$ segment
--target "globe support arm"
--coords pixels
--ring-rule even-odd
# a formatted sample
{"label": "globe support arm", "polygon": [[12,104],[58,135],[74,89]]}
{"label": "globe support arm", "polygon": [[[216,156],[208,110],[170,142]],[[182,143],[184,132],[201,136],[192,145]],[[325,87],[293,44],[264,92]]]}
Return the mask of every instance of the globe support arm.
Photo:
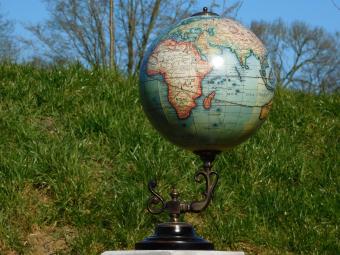
{"label": "globe support arm", "polygon": [[179,193],[174,187],[170,193],[171,199],[170,201],[165,201],[161,195],[155,191],[157,184],[155,181],[150,181],[148,186],[152,196],[149,198],[147,207],[149,212],[153,214],[159,214],[163,212],[169,213],[171,222],[179,222],[179,217],[181,213],[188,213],[186,212],[198,213],[204,210],[209,204],[213,196],[219,176],[216,172],[211,170],[213,162],[215,158],[219,151],[198,151],[194,153],[199,155],[203,163],[203,168],[197,171],[194,176],[195,181],[199,183],[205,182],[205,190],[203,193],[203,199],[187,203],[179,201]]}

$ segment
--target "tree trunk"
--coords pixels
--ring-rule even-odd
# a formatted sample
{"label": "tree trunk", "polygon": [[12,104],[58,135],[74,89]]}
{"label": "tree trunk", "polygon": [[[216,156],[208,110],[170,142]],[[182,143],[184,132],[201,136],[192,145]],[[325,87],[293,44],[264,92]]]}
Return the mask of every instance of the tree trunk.
{"label": "tree trunk", "polygon": [[128,8],[128,32],[127,41],[128,53],[128,57],[127,70],[129,75],[131,75],[133,71],[134,61],[134,42],[136,27],[136,17],[137,5],[137,1],[133,0],[129,0],[127,8]]}
{"label": "tree trunk", "polygon": [[110,39],[110,53],[109,57],[110,67],[111,69],[115,67],[115,39],[114,35],[115,31],[115,26],[113,14],[114,12],[114,1],[112,0],[110,0],[110,16],[109,21]]}
{"label": "tree trunk", "polygon": [[136,71],[138,71],[141,65],[141,64],[145,51],[150,35],[154,27],[156,19],[157,19],[159,12],[161,1],[162,0],[156,0],[153,6],[148,25],[146,32],[143,34],[141,48],[140,46],[139,53],[139,58],[138,63],[136,67]]}

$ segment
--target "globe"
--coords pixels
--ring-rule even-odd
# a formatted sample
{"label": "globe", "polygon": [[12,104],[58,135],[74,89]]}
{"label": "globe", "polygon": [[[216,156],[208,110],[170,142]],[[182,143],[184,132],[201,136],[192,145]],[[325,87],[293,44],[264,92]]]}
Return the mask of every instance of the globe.
{"label": "globe", "polygon": [[241,143],[253,134],[261,125],[267,117],[272,105],[272,100],[274,93],[274,75],[264,45],[252,32],[234,20],[223,18],[207,11],[204,15],[195,15],[183,20],[155,39],[148,49],[143,59],[140,71],[140,96],[144,111],[152,124],[160,133],[173,143],[181,147],[194,151],[222,151]]}

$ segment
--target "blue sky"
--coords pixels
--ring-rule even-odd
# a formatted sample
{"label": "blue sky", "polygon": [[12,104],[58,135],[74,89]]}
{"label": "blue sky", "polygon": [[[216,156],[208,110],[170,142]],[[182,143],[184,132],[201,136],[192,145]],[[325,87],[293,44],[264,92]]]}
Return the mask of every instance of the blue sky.
{"label": "blue sky", "polygon": [[[238,14],[238,18],[246,25],[249,25],[252,20],[260,20],[271,21],[281,17],[285,21],[290,22],[296,20],[302,20],[314,26],[322,26],[331,32],[340,31],[340,10],[335,7],[336,4],[340,9],[340,0],[244,0],[243,4]],[[16,22],[16,35],[25,36],[29,36],[29,33],[25,31],[24,26],[25,23],[29,23],[33,24],[42,21],[48,17],[44,2],[40,0],[0,0],[0,10],[9,18]],[[210,2],[208,1],[199,0],[198,11],[202,9],[205,4]]]}

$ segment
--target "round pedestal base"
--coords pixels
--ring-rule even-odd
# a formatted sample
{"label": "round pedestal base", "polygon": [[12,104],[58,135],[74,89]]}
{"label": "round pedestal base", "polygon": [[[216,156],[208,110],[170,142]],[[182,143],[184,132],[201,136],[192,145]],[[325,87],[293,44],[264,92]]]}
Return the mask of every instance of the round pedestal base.
{"label": "round pedestal base", "polygon": [[151,236],[135,244],[135,249],[138,250],[214,250],[213,244],[207,241],[202,238],[197,236],[193,228],[190,224],[179,222],[172,222],[168,223],[163,223],[156,226],[155,233]]}

